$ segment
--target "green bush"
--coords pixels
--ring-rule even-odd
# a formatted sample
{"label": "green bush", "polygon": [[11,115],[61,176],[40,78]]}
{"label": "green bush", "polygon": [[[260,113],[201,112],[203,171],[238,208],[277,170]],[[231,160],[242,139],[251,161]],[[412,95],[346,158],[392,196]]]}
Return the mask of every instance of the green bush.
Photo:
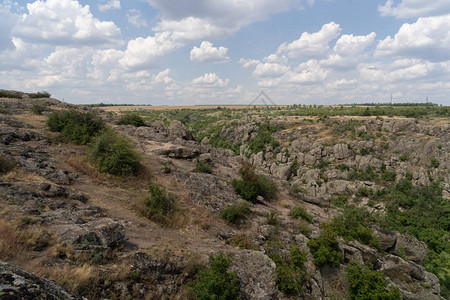
{"label": "green bush", "polygon": [[93,163],[99,171],[119,176],[133,176],[137,175],[141,167],[140,163],[141,159],[140,155],[136,152],[131,144],[124,136],[117,133],[110,129],[111,130],[106,130],[99,136],[95,140],[90,146],[89,153],[90,153],[90,157]]}
{"label": "green bush", "polygon": [[238,180],[234,179],[232,182],[232,185],[236,192],[244,199],[253,203],[257,201],[257,196],[262,196],[264,199],[269,200],[273,199],[277,196],[278,189],[275,183],[271,180],[266,177],[258,175],[254,172],[254,170],[250,164],[244,164],[241,168],[239,172],[241,174],[242,180]]}
{"label": "green bush", "polygon": [[279,147],[280,143],[272,137],[272,133],[285,129],[281,126],[272,125],[269,121],[267,121],[261,124],[258,124],[259,128],[256,137],[252,139],[249,143],[249,155],[263,151],[265,153],[266,146],[270,145],[275,149]]}
{"label": "green bush", "polygon": [[42,92],[33,93],[29,95],[31,99],[32,98],[50,98],[51,96],[51,94],[47,91],[40,91]]}
{"label": "green bush", "polygon": [[308,245],[313,255],[315,265],[320,266],[330,265],[331,266],[339,266],[340,262],[343,258],[337,240],[337,234],[330,225],[326,223],[322,223],[322,228],[323,230],[320,236],[316,239],[312,239],[308,241]]}
{"label": "green bush", "polygon": [[34,114],[38,115],[42,115],[43,112],[46,111],[47,107],[47,105],[42,103],[35,103],[31,108],[31,112]]}
{"label": "green bush", "polygon": [[3,90],[0,90],[0,98],[8,98],[19,99],[23,98],[18,94],[10,91]]}
{"label": "green bush", "polygon": [[245,201],[242,202],[236,205],[227,206],[221,210],[220,215],[224,220],[230,224],[232,224],[236,225],[242,222],[250,212],[249,205],[249,203]]}
{"label": "green bush", "polygon": [[352,260],[346,268],[347,276],[349,283],[349,290],[351,299],[365,300],[380,299],[392,300],[401,299],[398,288],[392,288],[388,289],[388,283],[383,272],[381,271],[373,271],[371,265],[368,261],[365,266],[361,267],[355,262]]}
{"label": "green bush", "polygon": [[436,168],[438,168],[440,164],[439,162],[440,161],[435,158],[431,158],[430,162],[431,166],[431,167]]}
{"label": "green bush", "polygon": [[207,174],[212,174],[213,170],[213,165],[210,163],[205,162],[201,161],[197,161],[196,164],[196,168],[195,166],[194,172],[206,173]]}
{"label": "green bush", "polygon": [[291,218],[298,219],[300,218],[309,222],[312,222],[313,220],[312,216],[307,213],[305,208],[300,206],[295,206],[289,213],[289,215]]}
{"label": "green bush", "polygon": [[343,215],[338,216],[334,217],[330,224],[334,231],[346,241],[357,240],[362,243],[376,247],[378,246],[378,241],[372,233],[373,233],[372,229],[368,228],[368,224],[371,219],[369,212],[366,209],[353,206],[350,206],[345,208]]}
{"label": "green bush", "polygon": [[118,122],[119,125],[132,125],[136,127],[137,127],[146,126],[142,117],[136,113],[129,113],[121,116]]}
{"label": "green bush", "polygon": [[160,187],[155,183],[149,183],[149,195],[145,200],[145,204],[147,209],[146,213],[146,217],[153,221],[163,225],[168,225],[170,222],[176,210],[175,200],[166,193],[165,189]]}
{"label": "green bush", "polygon": [[239,281],[235,272],[227,272],[232,262],[229,258],[225,257],[222,253],[218,255],[210,257],[210,266],[208,269],[201,272],[197,275],[193,290],[197,300],[233,300],[240,299],[239,292]]}
{"label": "green bush", "polygon": [[49,115],[46,123],[51,132],[60,132],[63,137],[68,140],[77,144],[82,144],[82,145],[90,143],[105,127],[104,121],[92,112],[82,112],[74,110],[64,110],[66,111],[55,112]]}
{"label": "green bush", "polygon": [[307,260],[307,251],[300,251],[298,247],[291,246],[287,249],[276,239],[271,239],[267,245],[267,252],[269,257],[275,262],[276,266],[275,280],[279,290],[288,295],[300,295],[303,293],[305,284],[308,279],[304,264]]}

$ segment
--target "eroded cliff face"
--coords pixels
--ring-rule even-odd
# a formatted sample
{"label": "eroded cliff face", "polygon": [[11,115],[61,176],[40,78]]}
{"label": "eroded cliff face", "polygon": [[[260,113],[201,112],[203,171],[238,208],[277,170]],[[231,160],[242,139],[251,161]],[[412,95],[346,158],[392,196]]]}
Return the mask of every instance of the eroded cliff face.
{"label": "eroded cliff face", "polygon": [[[362,266],[369,261],[374,271],[382,271],[390,288],[398,288],[403,299],[442,299],[438,278],[423,267],[428,255],[427,245],[413,236],[384,228],[376,222],[368,222],[364,227],[378,240],[376,245],[341,236],[336,237],[341,257],[337,264],[318,266],[308,242],[319,238],[324,231],[322,223],[328,223],[344,213],[335,200],[341,197],[349,204],[369,211],[369,215],[384,215],[388,213],[388,203],[371,197],[388,186],[406,179],[414,186],[426,186],[436,181],[443,187],[442,196],[448,201],[450,186],[449,166],[450,134],[449,118],[436,118],[417,122],[413,119],[390,117],[331,117],[324,119],[280,116],[271,118],[268,122],[283,129],[270,134],[277,144],[267,144],[262,151],[254,152],[250,142],[258,137],[258,127],[264,119],[256,115],[245,119],[221,121],[220,138],[240,145],[240,156],[229,150],[215,148],[209,143],[210,137],[197,141],[186,125],[177,120],[164,123],[149,121],[145,126],[117,125],[118,116],[98,110],[99,115],[115,130],[127,136],[142,154],[144,169],[138,177],[121,178],[97,172],[87,157],[88,148],[65,142],[45,127],[45,120],[50,113],[63,109],[90,110],[51,99],[29,99],[25,93],[21,99],[0,99],[0,148],[1,158],[0,199],[1,226],[0,259],[9,264],[1,263],[0,297],[29,295],[50,299],[75,299],[79,296],[94,299],[112,298],[135,299],[150,297],[162,299],[186,299],[194,297],[190,288],[198,271],[197,263],[206,262],[209,256],[224,253],[233,260],[229,271],[235,271],[239,281],[239,291],[242,299],[346,299],[351,298],[347,266],[353,261]],[[248,206],[249,212],[241,222],[231,226],[220,217],[225,208],[245,202],[232,186],[232,179],[240,179],[239,171],[244,161],[249,161],[259,175],[269,177],[280,189],[275,200],[260,198]],[[178,209],[170,224],[162,226],[147,219],[142,213],[149,181],[158,183],[175,199]],[[285,269],[295,273],[299,289],[282,287],[280,273]],[[299,221],[290,213],[294,207],[302,207],[311,219]],[[298,269],[293,268],[293,248],[306,255]],[[212,172],[202,173],[195,170],[200,162],[212,166]],[[36,104],[45,106],[42,116],[31,112]],[[67,288],[62,288],[42,278],[53,280]],[[33,286],[25,292],[24,286]]]}

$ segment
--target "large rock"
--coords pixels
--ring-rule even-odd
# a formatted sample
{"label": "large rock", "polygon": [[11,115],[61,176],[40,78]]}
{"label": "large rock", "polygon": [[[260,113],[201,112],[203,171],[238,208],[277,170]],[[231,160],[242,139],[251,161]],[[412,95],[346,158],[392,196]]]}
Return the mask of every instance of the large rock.
{"label": "large rock", "polygon": [[349,152],[348,145],[346,144],[336,144],[333,149],[335,158],[338,159],[344,159],[348,157],[349,156]]}
{"label": "large rock", "polygon": [[174,140],[177,138],[181,138],[185,140],[195,140],[192,134],[189,130],[186,125],[185,125],[181,122],[177,120],[173,120],[169,126],[168,128],[169,132],[169,138],[173,139]]}
{"label": "large rock", "polygon": [[290,163],[277,165],[276,163],[273,163],[271,167],[271,173],[278,178],[282,180],[289,180],[291,176],[291,165]]}
{"label": "large rock", "polygon": [[396,233],[392,231],[386,230],[377,226],[373,228],[373,235],[378,239],[378,243],[382,251],[388,251],[386,252],[392,251],[395,247],[397,239],[397,237]]}
{"label": "large rock", "polygon": [[76,245],[89,247],[90,246],[113,247],[121,245],[123,243],[125,236],[125,231],[124,226],[117,221],[107,218],[104,218],[96,220],[80,225],[72,225],[62,226],[60,234],[61,238],[71,244],[76,246]]}
{"label": "large rock", "polygon": [[427,247],[425,243],[418,241],[415,237],[408,235],[404,234],[396,233],[397,237],[395,248],[393,252],[394,254],[404,256],[408,259],[413,261],[417,263],[421,263],[427,255]]}
{"label": "large rock", "polygon": [[240,280],[240,289],[246,299],[259,299],[263,300],[273,299],[277,299],[277,290],[275,280],[274,281],[276,265],[268,256],[259,251],[242,250],[234,255],[231,270],[236,272],[237,275]]}
{"label": "large rock", "polygon": [[440,288],[437,277],[430,273],[425,271],[423,267],[412,262],[404,260],[400,257],[388,254],[381,259],[381,269],[389,277],[390,281],[394,283],[400,290],[403,299],[412,299],[416,300],[425,299],[443,299],[439,296],[440,292]]}
{"label": "large rock", "polygon": [[41,278],[7,263],[0,262],[0,298],[3,299],[72,299],[81,299],[80,297],[67,291],[65,288],[51,281]]}

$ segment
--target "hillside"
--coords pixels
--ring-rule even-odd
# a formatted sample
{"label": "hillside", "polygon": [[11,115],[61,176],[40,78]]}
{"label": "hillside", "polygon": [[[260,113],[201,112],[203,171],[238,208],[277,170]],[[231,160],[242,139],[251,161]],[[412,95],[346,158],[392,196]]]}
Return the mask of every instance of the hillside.
{"label": "hillside", "polygon": [[0,261],[0,297],[20,297],[68,299],[209,299],[215,290],[227,299],[443,299],[450,297],[450,174],[450,108],[434,106],[302,106],[157,110],[147,107],[113,110],[72,105],[44,96],[0,90]]}

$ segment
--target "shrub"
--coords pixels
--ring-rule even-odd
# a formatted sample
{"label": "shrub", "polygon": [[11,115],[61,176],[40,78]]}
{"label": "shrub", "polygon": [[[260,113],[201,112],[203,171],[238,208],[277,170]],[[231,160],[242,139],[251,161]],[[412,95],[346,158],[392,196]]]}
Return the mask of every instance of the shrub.
{"label": "shrub", "polygon": [[51,132],[60,132],[63,137],[68,140],[77,144],[82,144],[82,145],[90,143],[105,127],[103,120],[98,117],[94,112],[81,112],[74,110],[67,110],[65,111],[55,112],[49,115],[46,123]]}
{"label": "shrub", "polygon": [[121,116],[118,122],[119,125],[132,125],[136,127],[145,126],[145,125],[144,121],[142,117],[136,113],[129,113]]}
{"label": "shrub", "polygon": [[242,222],[250,212],[249,205],[249,203],[244,201],[236,205],[226,206],[228,207],[223,208],[220,214],[220,215],[224,220],[230,224],[234,224],[236,225]]}
{"label": "shrub", "polygon": [[50,98],[51,96],[51,94],[47,91],[40,91],[42,92],[33,93],[29,94],[30,98]]}
{"label": "shrub", "polygon": [[0,98],[7,98],[20,99],[22,98],[20,94],[10,91],[4,90],[0,90]]}
{"label": "shrub", "polygon": [[300,218],[309,222],[312,222],[313,220],[312,216],[307,213],[304,207],[299,206],[295,206],[289,213],[289,215],[291,218],[298,219]]}
{"label": "shrub", "polygon": [[401,299],[398,288],[392,288],[388,289],[388,283],[383,272],[381,271],[373,271],[370,262],[366,262],[366,266],[362,267],[352,260],[346,268],[347,276],[349,283],[349,290],[351,299],[369,300],[374,299],[384,299],[388,300]]}
{"label": "shrub", "polygon": [[239,282],[235,272],[227,272],[230,266],[232,261],[221,253],[220,255],[210,257],[210,267],[206,270],[203,271],[198,274],[193,289],[194,293],[197,300],[231,300],[240,299],[239,292]]}
{"label": "shrub", "polygon": [[140,163],[141,159],[140,155],[135,151],[129,141],[123,136],[111,130],[106,130],[99,136],[98,136],[90,147],[90,157],[93,163],[100,172],[108,173],[113,175],[122,176],[133,176],[137,175],[141,167]]}
{"label": "shrub", "polygon": [[435,158],[431,158],[430,163],[431,163],[431,167],[436,168],[438,168],[440,164],[439,162],[440,161]]}
{"label": "shrub", "polygon": [[9,159],[7,159],[1,155],[0,156],[0,174],[5,173],[7,173],[11,171],[15,168],[15,164]]}
{"label": "shrub", "polygon": [[376,247],[378,246],[378,241],[375,236],[372,235],[372,229],[368,228],[367,226],[370,219],[370,214],[366,209],[353,206],[345,208],[343,215],[338,216],[334,217],[330,224],[334,231],[346,241],[357,240],[362,243]]}
{"label": "shrub", "polygon": [[300,251],[298,247],[291,246],[287,249],[276,239],[272,239],[267,246],[267,252],[269,257],[275,262],[276,266],[275,280],[279,290],[288,295],[298,295],[302,294],[304,289],[303,287],[308,279],[304,265],[307,259],[307,251]]}
{"label": "shrub", "polygon": [[146,217],[153,221],[164,225],[168,225],[174,214],[176,207],[175,200],[166,193],[165,189],[160,187],[155,183],[149,183],[149,195],[145,200],[145,204],[147,209],[146,213]]}
{"label": "shrub", "polygon": [[244,164],[241,168],[239,172],[241,174],[242,180],[237,180],[235,179],[232,181],[232,185],[236,192],[244,199],[253,203],[257,202],[257,197],[260,196],[267,200],[270,200],[275,198],[278,191],[277,187],[273,181],[263,176],[257,175],[254,170],[250,164]]}
{"label": "shrub", "polygon": [[250,238],[242,234],[237,234],[230,238],[230,243],[237,246],[241,249],[254,250],[258,250],[258,249],[253,243]]}
{"label": "shrub", "polygon": [[330,265],[331,266],[339,266],[340,262],[343,258],[337,240],[337,234],[329,224],[323,222],[322,227],[323,230],[320,236],[316,239],[312,239],[308,241],[308,245],[313,255],[315,265],[320,266]]}
{"label": "shrub", "polygon": [[403,154],[399,156],[400,161],[404,162],[405,161],[409,161],[410,159],[409,155]]}
{"label": "shrub", "polygon": [[48,105],[40,103],[35,103],[31,108],[31,112],[34,114],[38,115],[42,115],[42,114],[45,110],[46,112],[47,106]]}
{"label": "shrub", "polygon": [[195,166],[194,172],[206,173],[207,174],[212,174],[213,170],[213,165],[209,163],[201,161],[197,161],[196,164],[196,168]]}
{"label": "shrub", "polygon": [[269,225],[276,226],[280,224],[280,222],[278,218],[278,214],[277,212],[272,210],[273,211],[270,211],[266,218],[266,223]]}

